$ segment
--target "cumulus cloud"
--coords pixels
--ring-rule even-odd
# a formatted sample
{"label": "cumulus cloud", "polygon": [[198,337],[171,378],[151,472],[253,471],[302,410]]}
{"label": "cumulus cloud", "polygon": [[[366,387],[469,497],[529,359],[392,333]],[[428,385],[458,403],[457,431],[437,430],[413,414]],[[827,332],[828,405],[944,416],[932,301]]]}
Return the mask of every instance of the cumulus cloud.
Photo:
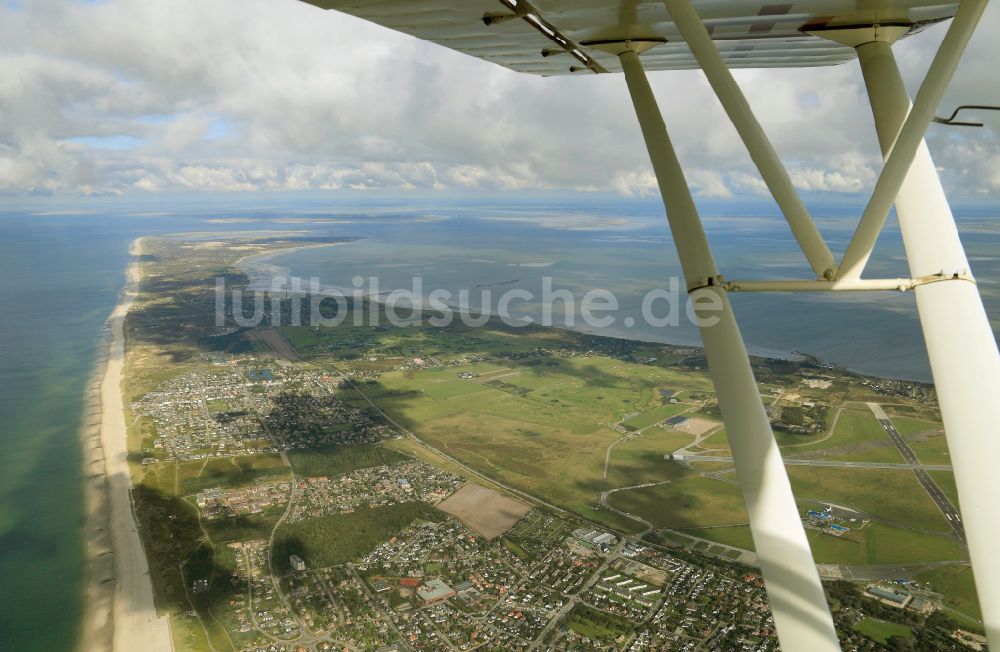
{"label": "cumulus cloud", "polygon": [[697,196],[709,198],[728,198],[732,196],[732,192],[726,183],[722,174],[713,170],[696,169],[691,171],[686,175],[688,182],[692,187]]}
{"label": "cumulus cloud", "polygon": [[[628,195],[652,195],[657,189],[621,75],[542,79],[518,74],[335,12],[325,12],[294,0],[197,0],[76,2],[65,0],[21,0],[0,6],[0,192],[83,193],[340,189],[609,190]],[[740,71],[736,75],[799,189],[850,194],[870,190],[881,164],[857,65],[821,69]],[[651,73],[650,77],[692,186],[700,196],[720,198],[766,192],[746,153],[700,72]],[[988,129],[960,132],[932,126],[928,140],[950,191],[973,196],[1000,194],[1000,121],[993,119]],[[1000,94],[984,61],[996,60],[1000,46],[989,38],[989,24],[1000,27],[1000,7],[991,7],[942,106],[971,102],[1000,104]],[[906,77],[914,90],[944,31],[941,25],[896,46]]]}

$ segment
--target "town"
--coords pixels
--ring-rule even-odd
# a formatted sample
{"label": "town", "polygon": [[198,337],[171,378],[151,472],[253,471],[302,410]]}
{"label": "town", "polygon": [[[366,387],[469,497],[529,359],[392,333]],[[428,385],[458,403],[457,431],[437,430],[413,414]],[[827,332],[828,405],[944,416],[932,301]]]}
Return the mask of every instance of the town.
{"label": "town", "polygon": [[[524,516],[506,520],[491,512],[494,490],[477,487],[490,496],[467,506],[477,515],[466,523],[443,510],[435,520],[415,519],[359,557],[336,565],[318,565],[306,548],[281,559],[273,537],[228,542],[234,560],[225,603],[216,607],[235,648],[241,650],[630,650],[742,649],[748,652],[778,649],[763,583],[754,568],[703,556],[688,548],[672,549],[640,537],[621,535],[567,515],[525,506]],[[170,379],[131,406],[147,425],[151,447],[144,451],[146,465],[303,454],[312,449],[380,448],[379,443],[400,436],[370,407],[348,399],[344,378],[255,355],[213,356],[201,369]],[[437,507],[472,485],[466,478],[418,459],[381,452],[367,465],[332,474],[299,475],[265,476],[247,484],[208,486],[190,496],[206,525],[277,512],[286,527],[334,515],[345,515],[416,503]],[[873,602],[927,615],[940,607],[935,597],[917,597],[902,586],[868,586],[862,595]],[[809,509],[803,517],[807,527],[840,536],[858,521],[848,509]],[[191,596],[212,593],[212,577],[187,577]],[[650,425],[691,431],[690,417],[674,416]],[[849,626],[845,638],[857,650],[872,649],[871,641]],[[977,650],[977,635],[956,629],[949,641]],[[615,429],[629,436],[638,430],[628,425],[640,413],[625,414]],[[840,615],[853,626],[868,619],[863,609]],[[487,536],[474,528],[492,519],[493,523]],[[472,381],[479,375],[464,371],[458,379]],[[672,392],[666,392],[667,405],[677,405]],[[421,359],[411,366],[435,365]]]}
{"label": "town", "polygon": [[[353,326],[238,329],[208,325],[193,336],[171,335],[176,311],[148,294],[131,321],[131,383],[126,405],[136,453],[135,509],[148,554],[154,591],[181,648],[280,652],[332,650],[538,650],[776,650],[778,639],[732,468],[732,459],[701,349],[607,338],[542,328],[512,332],[499,324],[446,329]],[[964,585],[964,550],[937,509],[921,492],[869,405],[882,404],[904,443],[924,460],[949,500],[954,496],[932,391],[924,385],[854,376],[806,356],[799,360],[754,359],[754,368],[780,445],[786,448],[790,477],[810,491],[800,510],[824,576],[844,649],[983,649]],[[149,245],[159,255],[150,267],[165,278],[197,276],[192,251],[167,238]],[[927,564],[928,573],[873,574],[865,569],[899,569],[907,559]],[[838,464],[860,481],[842,482],[826,470]],[[190,301],[191,323],[202,324],[204,302]],[[869,500],[874,490],[886,496],[877,505]],[[183,363],[162,366],[164,355]]]}

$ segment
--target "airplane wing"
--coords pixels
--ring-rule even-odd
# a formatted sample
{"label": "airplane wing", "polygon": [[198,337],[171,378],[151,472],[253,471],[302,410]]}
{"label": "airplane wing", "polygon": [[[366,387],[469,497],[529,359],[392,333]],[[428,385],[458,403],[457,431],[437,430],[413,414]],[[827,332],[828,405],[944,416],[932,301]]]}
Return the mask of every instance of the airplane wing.
{"label": "airplane wing", "polygon": [[[601,43],[629,40],[656,46],[643,55],[643,66],[649,71],[699,68],[660,0],[417,0],[302,0],[318,7],[337,10],[523,73],[547,76],[621,71],[617,57],[600,49]],[[909,27],[909,34],[954,15],[958,3],[929,0],[802,0],[790,2],[750,0],[695,0],[694,4],[730,68],[803,67],[840,64],[855,59],[854,49],[805,33],[826,27],[878,24]]]}

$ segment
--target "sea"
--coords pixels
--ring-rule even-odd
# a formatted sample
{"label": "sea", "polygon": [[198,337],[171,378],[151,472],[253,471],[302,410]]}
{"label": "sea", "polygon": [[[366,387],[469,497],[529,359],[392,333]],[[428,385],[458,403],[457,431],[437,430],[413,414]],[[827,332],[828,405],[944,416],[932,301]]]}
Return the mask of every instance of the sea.
{"label": "sea", "polygon": [[[659,201],[592,194],[498,197],[341,194],[227,196],[223,198],[36,200],[0,204],[0,574],[0,649],[57,651],[73,649],[80,629],[85,576],[82,531],[84,515],[80,431],[86,409],[83,391],[96,366],[103,341],[102,328],[122,289],[130,242],[138,236],[199,232],[275,231],[353,239],[346,243],[258,257],[246,263],[254,278],[315,277],[323,287],[354,288],[358,276],[368,291],[376,278],[379,292],[413,288],[413,278],[420,278],[424,296],[434,289],[470,293],[473,307],[480,307],[483,289],[495,296],[517,287],[539,298],[545,286],[580,297],[592,289],[608,290],[620,305],[613,324],[599,328],[586,325],[575,311],[574,328],[605,335],[682,344],[698,344],[697,330],[683,317],[676,326],[653,326],[641,318],[641,303],[651,289],[668,287],[680,272]],[[929,372],[911,293],[840,295],[733,295],[732,301],[751,352],[788,357],[802,351],[862,373],[929,381]],[[762,200],[701,201],[707,231],[722,273],[728,278],[809,278],[809,271],[775,208]],[[955,209],[962,235],[996,331],[1000,314],[1000,206],[972,205]],[[843,251],[863,206],[852,200],[810,201],[810,208],[834,251]],[[898,230],[890,223],[874,254],[868,277],[907,275]],[[542,320],[541,301],[512,301],[511,314]],[[563,326],[568,310],[559,307],[552,320]]]}

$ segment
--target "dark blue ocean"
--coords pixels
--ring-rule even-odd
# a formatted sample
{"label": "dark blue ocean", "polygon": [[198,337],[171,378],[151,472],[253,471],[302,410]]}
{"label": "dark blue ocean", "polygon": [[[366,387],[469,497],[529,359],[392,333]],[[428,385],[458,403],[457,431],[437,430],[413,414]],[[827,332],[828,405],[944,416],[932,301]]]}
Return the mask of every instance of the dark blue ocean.
{"label": "dark blue ocean", "polygon": [[[303,278],[318,276],[323,284],[348,286],[353,276],[379,277],[382,291],[410,286],[413,275],[422,277],[425,290],[520,286],[536,292],[543,277],[577,294],[599,287],[615,292],[623,315],[635,310],[645,291],[663,286],[679,271],[659,202],[586,195],[508,199],[415,197],[377,198],[361,195],[295,198],[262,196],[131,204],[122,200],[82,200],[72,205],[44,199],[0,206],[0,557],[0,649],[71,650],[79,630],[84,576],[80,428],[84,411],[84,392],[101,343],[101,328],[123,285],[129,243],[137,236],[196,231],[277,230],[360,238],[347,244],[275,256],[267,262]],[[735,295],[733,302],[748,342],[758,353],[803,351],[866,373],[928,380],[927,364],[911,295],[881,294],[845,296]],[[726,277],[809,277],[782,220],[766,203],[703,203],[702,208],[719,265]],[[1000,316],[1000,230],[996,226],[1000,206],[959,209],[960,226],[991,317]],[[861,206],[848,204],[812,206],[832,249],[843,250]],[[898,233],[891,227],[880,241],[869,275],[906,275]],[[620,320],[604,334],[685,343],[698,341],[692,326],[624,328]]]}

